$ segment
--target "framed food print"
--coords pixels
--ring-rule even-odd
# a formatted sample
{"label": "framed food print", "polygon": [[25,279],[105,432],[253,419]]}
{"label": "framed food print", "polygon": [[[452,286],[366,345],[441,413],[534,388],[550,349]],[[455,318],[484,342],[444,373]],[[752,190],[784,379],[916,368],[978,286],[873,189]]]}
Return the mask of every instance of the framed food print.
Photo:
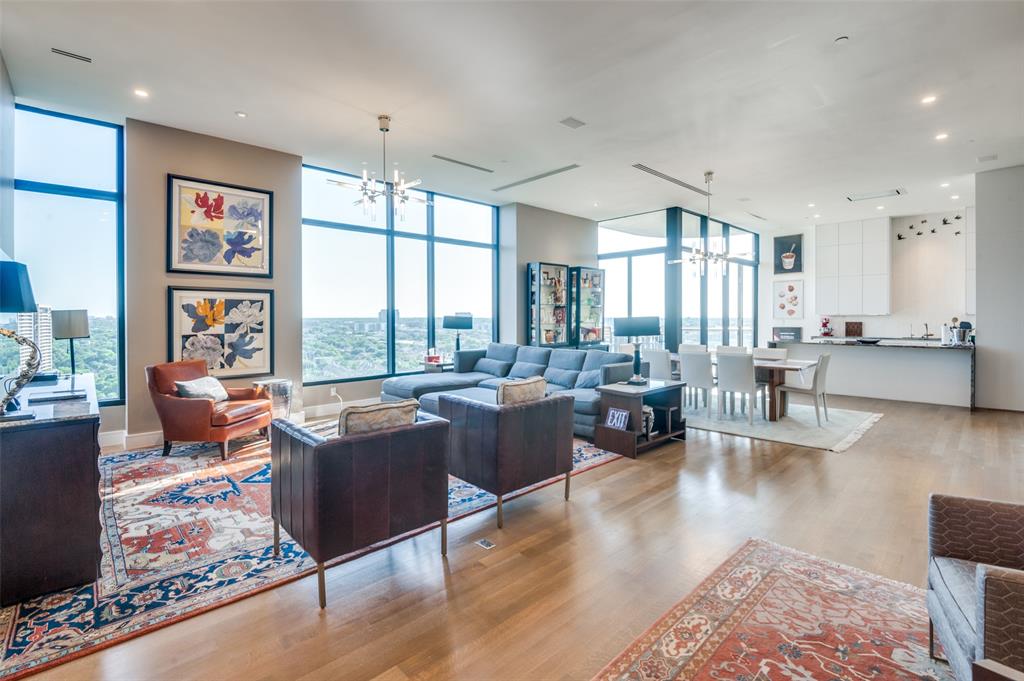
{"label": "framed food print", "polygon": [[802,251],[803,234],[775,237],[773,245],[774,249],[774,274],[797,274],[803,272]]}
{"label": "framed food print", "polygon": [[272,274],[272,232],[273,192],[173,175],[168,177],[167,271],[270,278]]}
{"label": "framed food print", "polygon": [[774,281],[772,302],[775,319],[790,319],[799,320],[804,318],[804,285],[803,280],[790,280],[786,281]]}
{"label": "framed food print", "polygon": [[273,291],[252,289],[205,289],[178,287],[168,287],[168,356],[171,361],[194,359],[205,359],[210,374],[219,377],[245,377],[270,374],[274,372],[273,331]]}

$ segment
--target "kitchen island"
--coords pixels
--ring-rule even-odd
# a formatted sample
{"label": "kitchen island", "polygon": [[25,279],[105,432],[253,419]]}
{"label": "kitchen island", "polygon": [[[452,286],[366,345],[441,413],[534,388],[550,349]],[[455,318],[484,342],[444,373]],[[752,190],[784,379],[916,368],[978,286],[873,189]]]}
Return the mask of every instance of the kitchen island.
{"label": "kitchen island", "polygon": [[975,345],[943,346],[937,340],[888,338],[872,345],[860,344],[856,338],[817,337],[807,341],[776,341],[771,346],[788,348],[790,359],[815,360],[823,353],[832,353],[827,382],[827,393],[834,394],[967,407],[974,409]]}

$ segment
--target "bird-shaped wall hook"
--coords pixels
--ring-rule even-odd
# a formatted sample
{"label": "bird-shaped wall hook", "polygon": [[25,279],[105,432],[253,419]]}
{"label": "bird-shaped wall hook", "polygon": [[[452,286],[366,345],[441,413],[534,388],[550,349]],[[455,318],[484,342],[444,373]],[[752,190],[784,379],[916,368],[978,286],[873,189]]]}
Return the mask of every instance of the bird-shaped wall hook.
{"label": "bird-shaped wall hook", "polygon": [[962,218],[962,216],[958,214],[957,214],[954,219],[957,220],[961,220]]}
{"label": "bird-shaped wall hook", "polygon": [[915,234],[918,236],[919,236],[923,235],[923,231],[919,231]]}
{"label": "bird-shaped wall hook", "polygon": [[956,231],[955,234],[955,236],[957,236],[961,235],[961,232],[960,231]]}
{"label": "bird-shaped wall hook", "polygon": [[926,219],[922,219],[921,223],[922,225],[927,224],[928,220]]}
{"label": "bird-shaped wall hook", "polygon": [[942,225],[946,226],[951,224],[949,218],[943,218],[942,221]]}
{"label": "bird-shaped wall hook", "polygon": [[897,236],[897,240],[904,240],[905,238],[903,234],[902,233],[898,233]]}
{"label": "bird-shaped wall hook", "polygon": [[933,228],[929,231],[933,234],[937,233],[937,229],[935,228]]}

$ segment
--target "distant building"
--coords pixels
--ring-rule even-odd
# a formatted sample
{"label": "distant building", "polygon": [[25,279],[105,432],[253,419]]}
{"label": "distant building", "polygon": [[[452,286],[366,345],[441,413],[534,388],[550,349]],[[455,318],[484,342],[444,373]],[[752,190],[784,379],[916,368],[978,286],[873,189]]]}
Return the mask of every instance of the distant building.
{"label": "distant building", "polygon": [[[34,341],[39,348],[40,358],[40,371],[53,371],[53,356],[52,351],[53,347],[51,307],[39,305],[37,313],[17,313],[17,333]],[[28,347],[19,346],[19,361],[23,364],[27,361],[30,351]]]}

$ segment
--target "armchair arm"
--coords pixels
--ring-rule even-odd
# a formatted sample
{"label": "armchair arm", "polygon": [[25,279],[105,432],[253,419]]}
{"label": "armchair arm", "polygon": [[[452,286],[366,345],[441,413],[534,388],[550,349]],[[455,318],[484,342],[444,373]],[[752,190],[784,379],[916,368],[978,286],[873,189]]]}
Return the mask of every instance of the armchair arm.
{"label": "armchair arm", "polygon": [[228,394],[229,400],[243,400],[270,399],[265,387],[259,387],[235,388],[227,387],[226,390]]}
{"label": "armchair arm", "polygon": [[977,602],[977,630],[978,642],[976,650],[979,657],[1005,665],[1019,672],[1024,672],[1024,571],[980,564],[976,568]]}
{"label": "armchair arm", "polygon": [[929,556],[944,556],[1009,568],[1024,568],[1024,505],[970,498],[933,494],[929,500]]}
{"label": "armchair arm", "polygon": [[475,349],[473,350],[465,350],[457,351],[454,356],[454,371],[457,373],[464,373],[472,371],[477,361],[486,356],[486,349]]}
{"label": "armchair arm", "polygon": [[1002,664],[988,660],[983,659],[973,662],[972,667],[972,681],[1024,681],[1024,674]]}
{"label": "armchair arm", "polygon": [[210,429],[214,405],[213,400],[202,398],[186,398],[153,392],[152,398],[162,426],[165,440],[200,441],[206,439]]}

